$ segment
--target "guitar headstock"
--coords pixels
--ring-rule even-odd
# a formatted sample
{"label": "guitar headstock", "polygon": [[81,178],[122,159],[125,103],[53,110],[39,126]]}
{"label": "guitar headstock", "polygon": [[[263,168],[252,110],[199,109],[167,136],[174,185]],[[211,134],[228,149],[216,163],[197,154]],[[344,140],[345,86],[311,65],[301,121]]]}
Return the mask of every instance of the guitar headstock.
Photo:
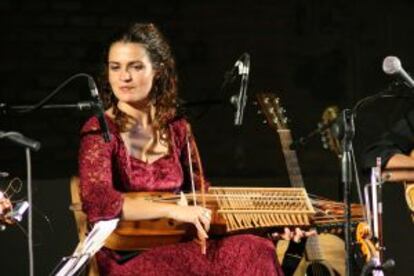
{"label": "guitar headstock", "polygon": [[256,96],[259,106],[260,104],[261,110],[265,116],[269,125],[277,129],[289,129],[287,124],[288,120],[285,114],[285,109],[281,106],[279,97],[271,93],[257,93]]}
{"label": "guitar headstock", "polygon": [[329,150],[336,154],[340,159],[341,155],[341,144],[334,132],[334,127],[338,127],[335,121],[337,120],[340,114],[338,113],[340,112],[338,106],[328,106],[323,112],[321,121],[319,126],[331,126],[321,131],[321,137],[322,143],[324,148]]}

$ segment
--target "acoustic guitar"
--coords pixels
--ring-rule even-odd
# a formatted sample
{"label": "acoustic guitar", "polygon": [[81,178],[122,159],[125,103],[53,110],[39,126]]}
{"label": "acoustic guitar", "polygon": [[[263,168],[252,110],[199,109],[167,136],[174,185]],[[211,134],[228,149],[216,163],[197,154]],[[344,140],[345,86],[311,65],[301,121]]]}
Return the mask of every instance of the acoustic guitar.
{"label": "acoustic guitar", "polygon": [[[337,236],[330,234],[321,234],[307,239],[305,250],[305,256],[302,260],[294,275],[345,275],[345,249],[344,242]],[[286,164],[290,182],[293,187],[304,187],[304,184],[297,157],[296,152],[290,148],[292,141],[292,136],[287,124],[287,118],[285,115],[285,111],[281,106],[279,98],[270,93],[260,93],[256,95],[262,111],[266,117],[268,124],[277,131],[280,138],[282,149]],[[280,262],[283,262],[283,256],[289,243],[283,240],[278,242],[277,249],[277,254]]]}

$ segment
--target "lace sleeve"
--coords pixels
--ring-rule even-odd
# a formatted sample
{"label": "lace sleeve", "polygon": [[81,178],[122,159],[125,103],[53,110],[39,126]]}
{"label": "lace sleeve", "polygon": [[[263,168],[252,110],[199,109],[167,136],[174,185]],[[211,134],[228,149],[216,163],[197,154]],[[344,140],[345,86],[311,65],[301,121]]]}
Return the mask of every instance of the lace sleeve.
{"label": "lace sleeve", "polygon": [[120,215],[122,210],[122,206],[123,202],[121,193],[114,188],[112,180],[112,159],[115,139],[108,143],[105,143],[100,133],[99,126],[96,118],[92,118],[86,123],[81,132],[81,137],[79,153],[79,170],[82,207],[88,218],[88,221],[92,223],[101,220],[111,219]]}

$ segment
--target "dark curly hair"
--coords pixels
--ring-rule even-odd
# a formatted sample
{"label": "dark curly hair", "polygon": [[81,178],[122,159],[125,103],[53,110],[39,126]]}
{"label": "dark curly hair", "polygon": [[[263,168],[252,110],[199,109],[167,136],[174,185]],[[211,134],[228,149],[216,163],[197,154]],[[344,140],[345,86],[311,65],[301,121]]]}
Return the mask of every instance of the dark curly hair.
{"label": "dark curly hair", "polygon": [[122,132],[127,129],[128,116],[117,107],[117,98],[115,97],[108,80],[108,64],[107,60],[110,48],[115,42],[136,43],[141,44],[146,50],[153,67],[157,72],[154,78],[153,85],[149,94],[150,100],[156,105],[156,111],[154,121],[152,122],[154,129],[165,129],[167,123],[173,119],[176,115],[177,95],[177,76],[174,58],[169,45],[165,38],[155,25],[151,23],[134,23],[125,30],[118,33],[109,41],[107,48],[104,52],[104,66],[100,81],[104,106],[106,109],[112,107],[115,118],[115,122]]}

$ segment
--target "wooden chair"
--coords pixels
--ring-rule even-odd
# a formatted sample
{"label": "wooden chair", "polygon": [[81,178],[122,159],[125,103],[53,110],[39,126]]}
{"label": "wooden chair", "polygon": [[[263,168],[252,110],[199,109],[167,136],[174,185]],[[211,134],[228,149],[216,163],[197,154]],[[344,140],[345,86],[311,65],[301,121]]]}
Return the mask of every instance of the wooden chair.
{"label": "wooden chair", "polygon": [[[80,197],[79,185],[80,181],[77,176],[73,176],[70,181],[71,199],[72,203],[69,209],[73,211],[77,227],[79,239],[79,243],[83,242],[87,235],[88,230],[87,223],[87,219],[86,215],[82,210],[82,205]],[[89,269],[88,276],[99,276],[98,265],[97,267],[96,257],[92,257],[89,265]]]}

